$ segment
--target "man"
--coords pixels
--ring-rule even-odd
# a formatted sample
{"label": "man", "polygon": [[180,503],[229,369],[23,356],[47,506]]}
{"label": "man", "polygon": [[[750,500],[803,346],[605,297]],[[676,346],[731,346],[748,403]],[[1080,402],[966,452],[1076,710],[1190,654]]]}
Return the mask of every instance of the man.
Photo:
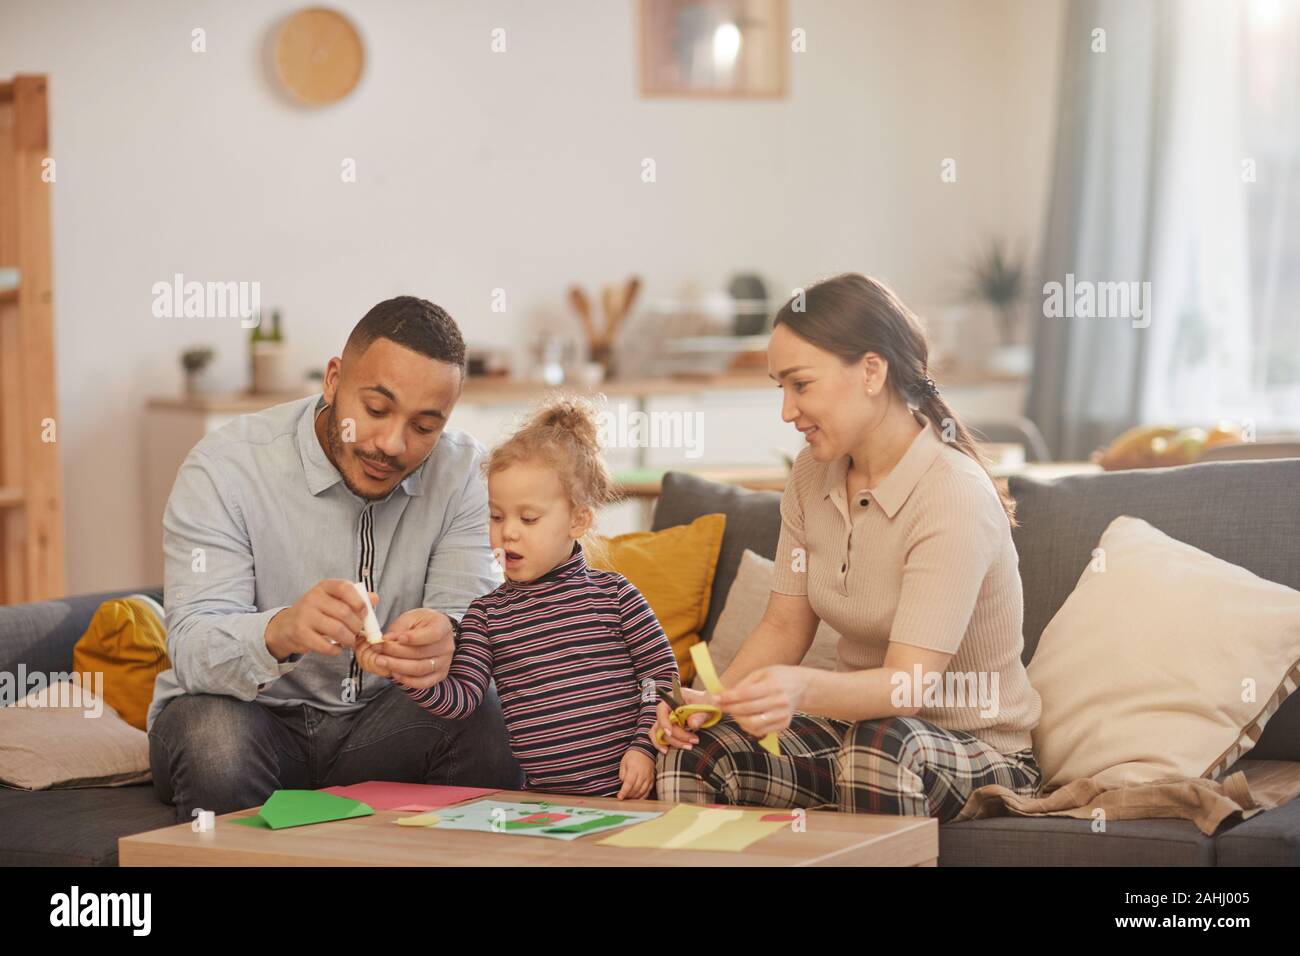
{"label": "man", "polygon": [[[147,721],[155,791],[187,821],[196,807],[221,813],[259,805],[275,789],[311,789],[374,779],[519,789],[524,780],[509,748],[495,687],[472,717],[456,722],[430,716],[392,682],[425,688],[445,678],[452,658],[455,627],[470,601],[495,587],[479,443],[446,425],[465,376],[465,345],[448,313],[426,300],[404,296],[377,304],[354,328],[342,353],[328,362],[322,394],[240,417],[201,439],[180,467],[164,517],[166,630],[172,669],[159,675]],[[363,629],[366,608],[351,582],[364,582],[384,632],[381,661],[393,679],[364,675],[354,664],[353,649]]]}

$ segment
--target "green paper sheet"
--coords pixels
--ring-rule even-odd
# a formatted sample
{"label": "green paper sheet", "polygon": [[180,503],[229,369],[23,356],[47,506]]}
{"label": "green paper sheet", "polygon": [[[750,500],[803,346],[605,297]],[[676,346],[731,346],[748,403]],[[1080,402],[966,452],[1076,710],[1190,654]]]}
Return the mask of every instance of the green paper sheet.
{"label": "green paper sheet", "polygon": [[543,831],[547,833],[565,834],[572,833],[584,833],[594,830],[603,829],[614,826],[620,825],[633,818],[623,815],[610,815],[595,818],[581,823],[560,827],[551,828]]}
{"label": "green paper sheet", "polygon": [[229,821],[236,824],[258,828],[280,829],[373,815],[374,809],[359,801],[320,791],[304,790],[276,790],[268,799],[256,816],[241,818]]}

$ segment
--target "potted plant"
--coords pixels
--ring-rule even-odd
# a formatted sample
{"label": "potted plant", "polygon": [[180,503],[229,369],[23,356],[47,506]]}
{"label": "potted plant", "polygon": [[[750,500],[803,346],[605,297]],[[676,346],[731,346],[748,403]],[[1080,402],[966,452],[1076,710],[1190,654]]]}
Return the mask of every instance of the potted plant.
{"label": "potted plant", "polygon": [[1024,292],[1025,270],[1023,263],[1012,256],[1000,239],[993,239],[971,266],[971,279],[968,291],[970,298],[987,306],[993,314],[997,328],[999,344],[987,364],[995,370],[1012,374],[1027,374],[1031,358],[1029,345],[1019,341],[1020,307]]}
{"label": "potted plant", "polygon": [[181,356],[181,361],[184,372],[184,386],[186,395],[196,395],[205,392],[207,383],[205,373],[215,354],[213,348],[206,346],[199,346],[186,349]]}
{"label": "potted plant", "polygon": [[272,312],[269,331],[263,332],[260,313],[250,335],[250,393],[256,395],[278,394],[290,391],[293,387],[288,377],[287,351],[281,330],[281,312],[277,309]]}

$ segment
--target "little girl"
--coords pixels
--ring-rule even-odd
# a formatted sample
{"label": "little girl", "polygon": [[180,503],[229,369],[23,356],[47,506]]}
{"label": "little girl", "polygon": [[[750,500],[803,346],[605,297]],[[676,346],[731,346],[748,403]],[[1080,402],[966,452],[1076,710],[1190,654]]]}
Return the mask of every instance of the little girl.
{"label": "little girl", "polygon": [[[653,787],[656,749],[649,735],[656,721],[657,687],[669,691],[679,670],[668,640],[647,601],[624,576],[588,567],[581,540],[593,543],[594,510],[612,498],[612,480],[602,457],[593,406],[580,399],[557,399],[538,411],[519,431],[489,454],[484,463],[488,486],[491,546],[507,578],[501,586],[471,603],[464,615],[447,678],[427,689],[402,688],[416,703],[442,718],[461,719],[470,715],[482,700],[489,680],[495,679],[512,750],[526,774],[528,790],[637,799],[645,797]],[[363,669],[389,677],[374,661],[379,649],[362,644],[357,655]]]}

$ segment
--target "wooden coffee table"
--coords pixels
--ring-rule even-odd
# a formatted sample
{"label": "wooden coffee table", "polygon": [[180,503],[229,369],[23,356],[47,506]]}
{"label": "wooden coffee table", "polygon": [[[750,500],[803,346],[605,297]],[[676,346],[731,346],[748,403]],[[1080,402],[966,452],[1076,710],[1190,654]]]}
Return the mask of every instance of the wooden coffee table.
{"label": "wooden coffee table", "polygon": [[[783,829],[738,852],[622,848],[595,845],[609,833],[594,834],[569,842],[527,836],[395,826],[394,820],[416,814],[410,811],[377,811],[371,816],[275,831],[232,825],[229,820],[257,814],[257,808],[217,816],[215,830],[194,833],[189,822],[119,839],[119,861],[121,866],[271,866],[294,865],[441,866],[691,866],[935,866],[938,854],[938,825],[936,819],[808,810],[803,832]],[[668,810],[673,804],[653,800],[621,801],[611,798],[577,798],[531,792],[499,791],[489,797],[505,801],[540,800],[618,810]]]}

